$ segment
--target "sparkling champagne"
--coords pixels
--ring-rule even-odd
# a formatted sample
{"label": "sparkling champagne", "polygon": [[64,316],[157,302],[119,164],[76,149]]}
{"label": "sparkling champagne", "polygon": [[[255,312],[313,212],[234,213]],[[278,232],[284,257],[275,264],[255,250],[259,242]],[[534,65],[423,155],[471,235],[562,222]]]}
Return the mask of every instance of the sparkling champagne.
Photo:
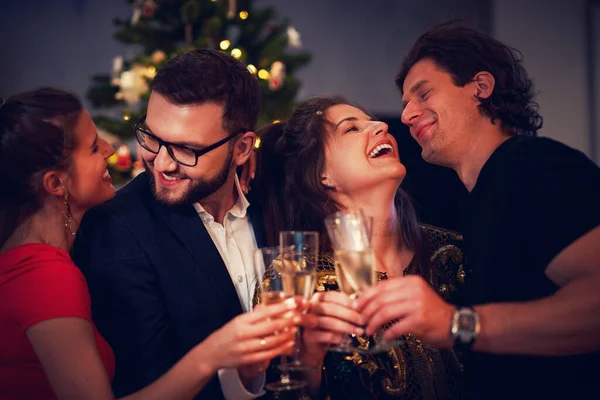
{"label": "sparkling champagne", "polygon": [[376,275],[374,257],[372,249],[366,249],[359,251],[351,251],[341,250],[335,252],[336,258],[335,266],[339,285],[341,290],[348,295],[356,294],[376,284]]}
{"label": "sparkling champagne", "polygon": [[287,296],[285,292],[281,291],[273,291],[269,292],[265,292],[261,294],[261,300],[262,304],[267,305],[279,303],[283,302],[283,301],[289,297],[290,296]]}
{"label": "sparkling champagne", "polygon": [[297,271],[295,272],[286,272],[282,273],[282,282],[285,293],[289,296],[301,296],[306,299],[309,299],[312,295],[314,291],[316,273],[309,271]]}

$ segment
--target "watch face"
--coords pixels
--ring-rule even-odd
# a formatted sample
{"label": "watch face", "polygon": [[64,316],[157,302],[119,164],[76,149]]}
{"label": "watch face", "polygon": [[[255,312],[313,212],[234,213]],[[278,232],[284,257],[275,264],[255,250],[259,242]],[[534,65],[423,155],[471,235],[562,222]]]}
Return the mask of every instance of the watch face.
{"label": "watch face", "polygon": [[454,314],[451,329],[451,333],[454,340],[454,346],[458,348],[465,348],[470,349],[476,339],[479,332],[479,322],[477,312],[471,308],[466,307],[457,309]]}
{"label": "watch face", "polygon": [[469,313],[469,314],[461,313],[458,322],[459,327],[458,328],[459,331],[474,332],[475,332],[476,328],[476,321],[474,317]]}

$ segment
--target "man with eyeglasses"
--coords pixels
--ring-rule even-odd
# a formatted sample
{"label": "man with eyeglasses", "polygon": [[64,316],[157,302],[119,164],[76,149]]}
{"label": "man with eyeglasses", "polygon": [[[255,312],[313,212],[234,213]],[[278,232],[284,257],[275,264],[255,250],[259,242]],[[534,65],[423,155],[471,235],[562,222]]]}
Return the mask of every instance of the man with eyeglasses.
{"label": "man with eyeglasses", "polygon": [[[116,373],[113,383],[115,394],[121,396],[131,393],[157,379],[190,349],[238,314],[250,310],[255,278],[252,265],[253,250],[262,243],[260,219],[250,207],[236,174],[236,169],[248,160],[253,150],[255,139],[254,130],[260,106],[260,89],[256,79],[241,62],[222,52],[210,50],[195,50],[176,57],[160,70],[152,83],[147,115],[135,124],[134,129],[146,171],[118,192],[114,199],[88,212],[82,222],[73,253],[75,261],[85,274],[91,293],[94,322],[115,351]],[[199,398],[252,399],[262,394],[265,365],[255,365],[237,370],[220,370],[218,376],[200,393]]]}

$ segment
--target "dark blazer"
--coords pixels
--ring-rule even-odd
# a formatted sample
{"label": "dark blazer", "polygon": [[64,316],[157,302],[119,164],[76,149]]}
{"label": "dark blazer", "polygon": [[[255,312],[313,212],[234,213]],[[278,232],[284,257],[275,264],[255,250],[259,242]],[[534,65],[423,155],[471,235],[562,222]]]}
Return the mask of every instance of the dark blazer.
{"label": "dark blazer", "polygon": [[[146,174],[142,173],[117,193],[115,198],[88,211],[82,221],[72,253],[73,258],[87,279],[92,301],[92,317],[99,331],[112,347],[116,357],[116,371],[113,387],[116,396],[122,396],[138,390],[156,380],[193,347],[242,311],[241,305],[227,269],[217,249],[193,206],[167,207],[154,200]],[[197,398],[223,399],[218,378],[214,377]],[[258,245],[262,243],[261,223],[256,213],[249,209],[249,217],[253,225]]]}

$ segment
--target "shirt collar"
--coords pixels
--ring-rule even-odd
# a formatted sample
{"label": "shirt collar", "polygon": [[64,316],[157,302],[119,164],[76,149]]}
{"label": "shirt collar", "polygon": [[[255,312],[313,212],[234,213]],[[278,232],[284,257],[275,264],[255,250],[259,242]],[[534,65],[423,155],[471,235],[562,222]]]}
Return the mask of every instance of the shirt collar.
{"label": "shirt collar", "polygon": [[[247,210],[250,204],[243,192],[241,188],[237,174],[234,176],[235,187],[237,191],[238,197],[236,202],[226,215],[229,214],[236,218],[245,218],[247,214]],[[198,202],[193,204],[193,205],[203,222],[209,224],[209,227],[214,221],[214,217],[207,212],[201,204]]]}

